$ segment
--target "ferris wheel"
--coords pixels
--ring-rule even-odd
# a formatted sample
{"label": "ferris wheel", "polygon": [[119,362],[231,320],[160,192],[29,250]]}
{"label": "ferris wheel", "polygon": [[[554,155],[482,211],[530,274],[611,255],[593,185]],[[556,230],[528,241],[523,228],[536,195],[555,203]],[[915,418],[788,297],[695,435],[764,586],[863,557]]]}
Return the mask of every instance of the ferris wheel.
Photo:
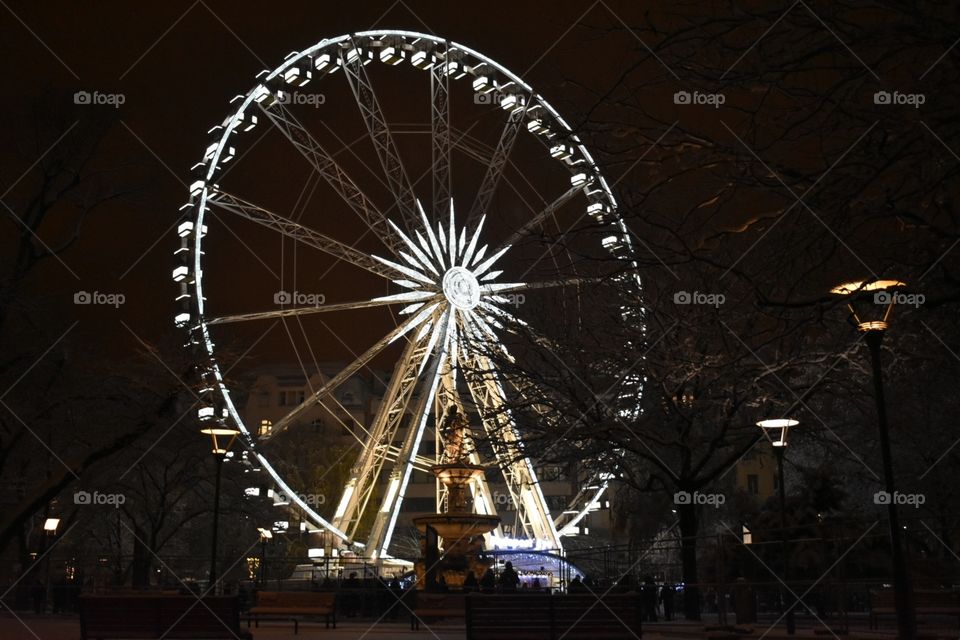
{"label": "ferris wheel", "polygon": [[[504,264],[514,246],[565,210],[601,229],[598,249],[629,260],[634,250],[610,188],[588,150],[557,111],[521,77],[470,47],[422,33],[381,29],[330,38],[288,56],[276,69],[260,73],[254,88],[235,98],[229,115],[210,131],[211,141],[195,171],[178,230],[180,242],[173,278],[179,285],[177,325],[184,329],[204,371],[199,419],[236,427],[250,455],[316,530],[322,530],[376,558],[386,558],[413,471],[443,461],[442,445],[433,459],[425,459],[420,447],[429,429],[438,443],[444,441],[439,426],[450,405],[463,409],[466,399],[489,443],[486,455],[476,447],[471,461],[498,467],[518,523],[511,535],[529,548],[562,549],[562,536],[574,534],[581,519],[597,506],[609,476],[586,477],[567,509],[550,508],[533,463],[523,452],[523,437],[509,410],[510,393],[520,393],[499,375],[490,348],[506,351],[501,335],[514,323],[536,326],[537,318],[519,319],[510,295],[575,286],[578,281],[563,274],[532,281],[521,268],[513,276]],[[214,342],[218,332],[240,323],[367,311],[387,307],[395,321],[389,331],[274,422],[268,439],[243,421]],[[204,272],[213,221],[241,220],[383,280],[389,292],[336,301],[238,313],[218,313],[232,291],[208,287]],[[312,408],[330,401],[338,387],[385,353],[398,353],[373,421],[361,427],[359,452],[332,513],[321,514],[314,504],[308,504],[269,461],[264,441],[299,425]],[[250,131],[271,126],[286,139],[287,162],[305,162],[312,176],[319,176],[362,230],[380,242],[379,250],[364,250],[336,230],[324,231],[244,195],[244,180],[231,187],[227,173],[254,138]],[[297,97],[309,83],[335,83],[348,87],[380,173],[364,180],[296,115]],[[519,138],[533,139],[538,162],[563,176],[532,213],[510,228],[498,221],[493,235],[489,216]],[[390,101],[411,102],[415,85],[404,81],[402,96],[376,91],[371,79],[376,67],[420,75],[429,120],[421,138],[430,140],[414,155],[398,140],[400,125],[387,119]],[[486,146],[458,127],[451,106],[459,90],[493,117],[499,133]],[[466,189],[453,177],[457,154],[478,165],[479,186]],[[498,503],[482,478],[472,487],[475,512],[496,515]],[[407,157],[428,158],[428,187],[411,180]],[[387,197],[371,196],[373,186]],[[490,535],[507,539],[500,529]]]}

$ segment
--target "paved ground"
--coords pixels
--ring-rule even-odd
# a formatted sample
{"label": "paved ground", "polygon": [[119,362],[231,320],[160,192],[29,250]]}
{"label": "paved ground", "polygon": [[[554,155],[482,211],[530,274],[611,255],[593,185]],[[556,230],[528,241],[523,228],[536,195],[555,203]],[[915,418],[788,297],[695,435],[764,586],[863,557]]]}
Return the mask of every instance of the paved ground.
{"label": "paved ground", "polygon": [[[464,626],[450,623],[436,623],[416,631],[410,631],[408,622],[383,622],[348,620],[339,623],[337,630],[326,630],[323,624],[301,623],[299,635],[294,635],[292,624],[276,622],[262,623],[259,629],[251,629],[255,640],[440,640],[465,640]],[[6,611],[0,614],[0,640],[80,640],[79,623],[77,617],[21,615],[18,619]],[[703,623],[674,622],[644,625],[643,640],[677,640],[705,638]],[[871,632],[865,628],[856,628],[848,635],[839,636],[840,640],[895,640],[895,634],[892,629]],[[835,640],[825,629],[801,626],[793,638],[797,640]],[[763,636],[765,640],[784,640],[788,638],[782,628],[778,627],[764,635],[767,630],[766,625],[753,625],[755,639]],[[954,627],[928,637],[960,639],[960,632]]]}

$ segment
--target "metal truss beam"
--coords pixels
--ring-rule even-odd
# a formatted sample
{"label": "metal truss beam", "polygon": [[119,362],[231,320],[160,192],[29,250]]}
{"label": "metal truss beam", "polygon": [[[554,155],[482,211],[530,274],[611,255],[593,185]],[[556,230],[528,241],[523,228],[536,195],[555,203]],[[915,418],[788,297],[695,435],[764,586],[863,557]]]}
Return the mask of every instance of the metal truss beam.
{"label": "metal truss beam", "polygon": [[435,64],[431,69],[431,120],[433,191],[433,215],[437,216],[448,210],[451,196],[451,154],[449,83],[449,77],[443,64]]}
{"label": "metal truss beam", "polygon": [[343,169],[312,135],[283,104],[278,102],[267,108],[261,105],[261,109],[268,118],[361,219],[375,236],[385,243],[395,256],[399,246],[396,238],[389,231],[386,218]]}
{"label": "metal truss beam", "polygon": [[313,247],[343,261],[389,279],[394,279],[399,275],[384,264],[373,259],[368,255],[352,247],[302,225],[290,219],[226,192],[211,188],[208,202],[220,208],[272,229],[292,239]]}
{"label": "metal truss beam", "polygon": [[362,354],[303,402],[280,420],[273,425],[271,437],[276,436],[340,385],[352,376],[391,343],[412,328],[420,320],[416,317],[411,317],[404,322]]}
{"label": "metal truss beam", "polygon": [[345,491],[332,523],[354,539],[384,463],[388,458],[399,459],[399,453],[392,445],[417,385],[419,372],[424,359],[428,356],[428,340],[425,336],[418,340],[410,340],[394,370],[389,385],[374,421],[370,435],[351,470]]}
{"label": "metal truss beam", "polygon": [[416,199],[404,166],[401,160],[398,147],[390,130],[364,65],[362,55],[357,55],[353,61],[348,61],[346,55],[342,54],[343,58],[342,66],[382,166],[387,182],[396,202],[406,230],[411,232],[418,227]]}
{"label": "metal truss beam", "polygon": [[[431,408],[436,396],[440,382],[441,366],[448,356],[451,339],[451,326],[453,322],[450,311],[443,315],[433,330],[439,338],[436,348],[425,371],[424,380],[416,406],[413,412],[401,450],[391,472],[387,491],[368,538],[366,549],[381,559],[387,552],[402,503],[416,460],[422,437],[432,412]],[[396,483],[396,490],[391,489],[392,483]]]}
{"label": "metal truss beam", "polygon": [[478,218],[487,212],[492,199],[502,175],[524,119],[524,110],[512,111],[505,124],[493,154],[489,161],[485,175],[471,207],[466,222],[467,228],[472,228]]}
{"label": "metal truss beam", "polygon": [[503,474],[508,490],[517,509],[519,521],[528,537],[539,540],[550,548],[561,548],[560,539],[532,464],[522,451],[521,440],[510,412],[505,406],[505,396],[502,384],[488,357],[476,351],[466,354],[461,352],[458,356],[470,392]]}

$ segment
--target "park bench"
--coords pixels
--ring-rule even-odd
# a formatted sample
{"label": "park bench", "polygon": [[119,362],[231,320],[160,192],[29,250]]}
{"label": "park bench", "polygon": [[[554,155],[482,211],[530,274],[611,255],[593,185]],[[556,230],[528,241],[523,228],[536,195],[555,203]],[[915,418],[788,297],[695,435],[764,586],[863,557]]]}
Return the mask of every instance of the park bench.
{"label": "park bench", "polygon": [[96,596],[81,596],[79,600],[81,635],[82,640],[97,640],[143,638],[191,638],[195,639],[252,638],[250,632],[242,632],[240,628],[239,605],[236,597],[210,596],[200,598],[193,595],[161,595],[136,593]]}
{"label": "park bench", "polygon": [[507,638],[514,640],[574,640],[578,639],[601,640],[635,640],[641,637],[641,624],[642,608],[639,594],[608,594],[604,595],[582,594],[550,595],[517,593],[513,594],[471,594],[466,599],[466,622],[467,640],[479,640]]}
{"label": "park bench", "polygon": [[418,591],[415,594],[415,601],[411,613],[411,630],[419,629],[421,621],[452,618],[463,618],[465,614],[464,594],[430,593]]}
{"label": "park bench", "polygon": [[303,617],[324,617],[326,628],[336,628],[336,600],[334,592],[286,591],[260,591],[257,595],[257,602],[248,612],[247,625],[250,626],[251,620],[259,628],[259,620],[269,618],[291,620],[294,624],[294,633],[298,634],[299,619]]}
{"label": "park bench", "polygon": [[[957,616],[960,626],[960,592],[956,591],[936,590],[917,590],[913,592],[915,614],[920,615],[932,615]],[[896,616],[895,597],[894,591],[870,591],[870,614],[869,618],[870,628],[873,629],[877,627],[877,617],[884,615]]]}

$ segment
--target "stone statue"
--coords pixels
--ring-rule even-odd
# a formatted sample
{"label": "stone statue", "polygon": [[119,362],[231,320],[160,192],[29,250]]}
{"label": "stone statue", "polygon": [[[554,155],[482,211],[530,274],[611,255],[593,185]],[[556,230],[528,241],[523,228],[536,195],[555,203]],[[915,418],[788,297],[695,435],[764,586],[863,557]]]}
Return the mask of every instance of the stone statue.
{"label": "stone statue", "polygon": [[467,462],[469,457],[468,444],[469,440],[467,434],[470,429],[468,418],[465,414],[461,413],[456,405],[451,405],[448,410],[441,429],[441,434],[445,442],[444,455],[447,463]]}

